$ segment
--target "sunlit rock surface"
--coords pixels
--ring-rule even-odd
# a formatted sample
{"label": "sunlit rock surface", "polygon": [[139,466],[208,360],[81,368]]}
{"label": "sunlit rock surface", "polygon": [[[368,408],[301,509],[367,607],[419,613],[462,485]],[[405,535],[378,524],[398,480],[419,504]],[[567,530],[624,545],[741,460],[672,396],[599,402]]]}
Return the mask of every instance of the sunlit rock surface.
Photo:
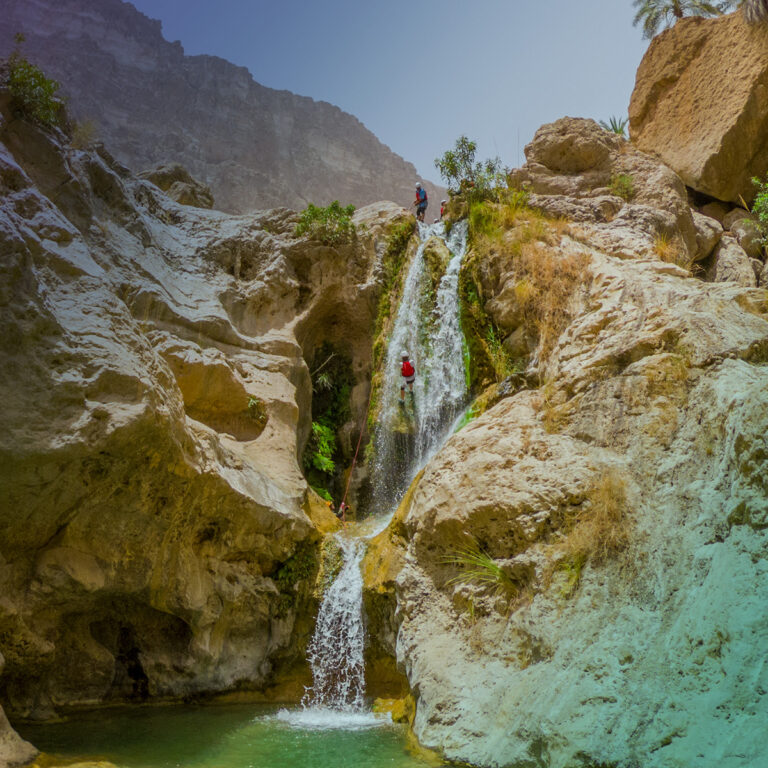
{"label": "sunlit rock surface", "polygon": [[629,112],[632,139],[639,149],[657,155],[692,188],[722,200],[740,203],[742,197],[749,203],[755,195],[752,176],[763,177],[768,169],[768,149],[765,138],[768,128],[768,95],[768,28],[763,24],[747,24],[741,11],[719,19],[685,18],[653,40],[638,70]]}
{"label": "sunlit rock surface", "polygon": [[392,224],[409,218],[409,213],[389,202],[362,210],[355,216],[361,232],[354,242],[336,249],[292,236],[298,215],[282,208],[239,217],[177,204],[150,183],[133,178],[103,150],[91,154],[66,147],[63,134],[45,132],[11,115],[0,93],[0,393],[0,650],[6,661],[0,680],[0,701],[14,716],[50,717],[60,707],[189,695],[270,685],[284,667],[301,662],[312,624],[311,584],[279,582],[280,567],[293,557],[305,557],[310,572],[320,532],[334,526],[325,509],[309,492],[298,463],[310,426],[311,383],[308,368],[316,347],[329,341],[349,356],[362,405],[352,406],[355,421],[364,417],[374,317],[380,288],[379,263]]}
{"label": "sunlit rock surface", "polygon": [[[528,378],[542,386],[510,394],[450,438],[409,493],[387,538],[378,540],[372,553],[396,582],[397,656],[418,702],[413,729],[421,742],[455,760],[485,766],[611,766],[745,768],[767,763],[768,681],[763,653],[768,641],[768,294],[743,272],[719,275],[715,284],[660,258],[653,228],[643,232],[643,225],[674,216],[689,265],[696,248],[714,249],[720,232],[699,222],[699,245],[685,238],[683,192],[673,204],[674,175],[639,157],[632,175],[638,191],[651,186],[647,173],[672,180],[641,205],[619,201],[615,217],[584,216],[577,225],[552,220],[531,247],[554,264],[577,256],[585,261],[584,273],[560,311],[566,319],[552,348],[532,355]],[[530,185],[532,205],[592,205],[609,170],[615,138],[598,136],[590,125],[561,122],[542,134],[519,178]],[[487,256],[480,273],[485,305],[501,333],[513,336],[521,327],[519,255],[511,231]],[[476,546],[489,555],[496,571],[486,584],[455,563],[461,552]],[[573,549],[578,524],[606,509],[617,515],[600,530],[587,528],[580,550]],[[607,555],[599,548],[609,535],[619,542]],[[387,586],[369,576],[372,593]],[[581,147],[573,158],[562,145]]]}

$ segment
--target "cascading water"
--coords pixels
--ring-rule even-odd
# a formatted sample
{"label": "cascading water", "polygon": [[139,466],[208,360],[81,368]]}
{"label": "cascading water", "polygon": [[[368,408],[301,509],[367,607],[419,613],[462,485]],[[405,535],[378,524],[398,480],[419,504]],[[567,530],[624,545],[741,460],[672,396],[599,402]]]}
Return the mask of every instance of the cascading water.
{"label": "cascading water", "polygon": [[[467,396],[463,337],[461,329],[458,290],[459,274],[467,243],[467,222],[460,222],[453,229],[447,243],[451,257],[432,301],[432,293],[427,289],[430,278],[425,261],[425,249],[431,237],[445,239],[443,223],[420,228],[421,244],[412,262],[404,287],[402,299],[390,337],[380,398],[382,405],[374,436],[373,511],[380,515],[392,511],[415,476],[441,445],[466,404]],[[405,407],[399,403],[401,353],[408,352],[416,370],[413,399],[407,393]]]}
{"label": "cascading water", "polygon": [[360,567],[365,548],[361,540],[340,535],[335,538],[341,549],[343,564],[339,574],[325,593],[319,610],[315,632],[308,650],[308,655],[313,677],[313,687],[306,692],[302,704],[305,708],[312,707],[351,712],[363,712],[365,691],[364,662],[365,630],[362,607],[362,593],[363,585]]}
{"label": "cascading water", "polygon": [[[463,222],[455,226],[447,242],[450,258],[436,290],[431,290],[431,280],[425,261],[425,249],[432,236],[445,240],[443,224],[420,226],[421,244],[411,264],[389,343],[381,395],[382,408],[374,439],[373,495],[375,512],[384,525],[415,475],[439,448],[466,404],[467,395],[463,339],[460,322],[458,291],[459,272],[466,248],[467,228]],[[342,569],[323,597],[314,634],[307,653],[314,679],[302,702],[302,712],[281,712],[282,719],[306,727],[368,727],[379,724],[365,709],[365,681],[364,668],[365,624],[363,615],[361,562],[365,551],[364,540],[337,535],[343,559]],[[400,406],[400,354],[407,349],[417,371],[413,400]]]}

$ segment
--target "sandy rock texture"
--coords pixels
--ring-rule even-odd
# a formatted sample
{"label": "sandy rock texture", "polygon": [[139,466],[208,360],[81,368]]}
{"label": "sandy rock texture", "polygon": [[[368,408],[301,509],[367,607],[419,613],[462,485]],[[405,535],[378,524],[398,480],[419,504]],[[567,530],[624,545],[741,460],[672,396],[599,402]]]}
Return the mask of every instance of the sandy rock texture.
{"label": "sandy rock texture", "polygon": [[[374,594],[395,581],[398,664],[405,671],[417,702],[414,730],[421,743],[456,761],[495,767],[748,768],[768,762],[764,725],[768,718],[768,681],[763,653],[768,641],[768,293],[740,271],[711,284],[646,247],[642,228],[673,215],[686,248],[740,248],[734,239],[699,221],[700,240],[687,241],[682,227],[692,219],[676,176],[643,159],[636,163],[635,184],[642,195],[650,177],[670,180],[643,203],[623,203],[611,222],[585,215],[582,224],[547,223],[548,232],[528,247],[552,264],[583,263],[582,273],[558,312],[563,319],[555,343],[531,356],[527,389],[514,390],[448,440],[410,490],[391,529],[372,544],[367,565],[382,561],[385,579],[367,581]],[[615,138],[598,136],[591,125],[575,124],[571,135],[562,121],[539,136],[523,172],[534,205],[597,206],[601,196],[594,190],[614,152]],[[503,333],[512,333],[521,320],[519,254],[511,231],[484,264],[486,308]],[[455,560],[472,549],[487,555],[486,582]]]}
{"label": "sandy rock texture", "polygon": [[203,208],[214,208],[214,197],[209,187],[193,178],[181,164],[176,163],[162,166],[158,168],[138,173],[139,178],[150,181],[163,191],[172,199],[182,204]]}
{"label": "sandy rock texture", "polygon": [[657,155],[692,188],[721,200],[739,203],[742,196],[749,203],[754,197],[753,176],[763,177],[768,169],[768,147],[764,139],[768,131],[768,29],[763,25],[748,25],[740,11],[719,19],[685,18],[653,40],[639,68],[629,110],[632,141],[639,149]]}
{"label": "sandy rock texture", "polygon": [[[20,31],[26,35],[24,50],[28,57],[61,83],[72,113],[79,120],[92,123],[112,154],[136,173],[168,163],[180,163],[213,191],[218,208],[234,214],[278,206],[302,209],[310,202],[323,206],[335,199],[361,206],[388,199],[408,207],[413,200],[417,169],[379,141],[357,118],[328,103],[269,88],[254,81],[247,69],[210,55],[186,56],[180,42],[170,43],[162,35],[160,21],[150,19],[124,0],[4,0],[0,22],[0,57],[13,50],[13,36]],[[445,190],[427,184],[433,212]]]}
{"label": "sandy rock texture", "polygon": [[0,414],[0,650],[6,661],[0,677],[0,701],[10,715],[43,718],[66,706],[184,696],[269,685],[294,663],[304,664],[303,646],[312,630],[312,588],[320,532],[328,529],[327,511],[309,491],[298,464],[310,428],[311,385],[308,367],[319,344],[334,343],[350,357],[361,406],[353,404],[353,418],[362,419],[370,370],[371,336],[380,287],[376,274],[390,227],[411,215],[391,203],[359,210],[360,237],[337,250],[293,235],[298,215],[282,208],[239,217],[177,204],[150,183],[133,178],[102,149],[92,153],[71,149],[62,134],[44,132],[10,114],[0,93],[0,389],[4,405]]}

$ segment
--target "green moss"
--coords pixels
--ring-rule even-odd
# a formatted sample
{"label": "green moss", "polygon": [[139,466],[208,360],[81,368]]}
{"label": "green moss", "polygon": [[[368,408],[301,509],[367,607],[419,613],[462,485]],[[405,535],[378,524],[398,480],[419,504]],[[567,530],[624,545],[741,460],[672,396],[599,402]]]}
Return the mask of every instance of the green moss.
{"label": "green moss", "polygon": [[280,565],[272,578],[280,594],[274,603],[274,610],[277,617],[286,617],[296,604],[297,599],[301,593],[307,594],[310,588],[310,584],[315,580],[319,567],[319,549],[316,544],[305,540],[298,545],[292,556]]}
{"label": "green moss", "polygon": [[633,175],[629,174],[616,174],[611,178],[610,189],[611,193],[628,201],[632,200],[636,194]]}

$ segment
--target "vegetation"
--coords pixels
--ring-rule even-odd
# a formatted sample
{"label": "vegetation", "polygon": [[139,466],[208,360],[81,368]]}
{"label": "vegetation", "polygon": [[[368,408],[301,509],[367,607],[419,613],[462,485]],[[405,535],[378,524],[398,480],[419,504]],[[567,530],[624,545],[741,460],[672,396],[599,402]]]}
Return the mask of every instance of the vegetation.
{"label": "vegetation", "polygon": [[447,586],[466,584],[478,586],[485,589],[489,589],[495,593],[512,593],[516,588],[509,576],[497,562],[473,540],[470,545],[458,549],[443,559],[444,564],[456,566],[460,569],[459,573],[446,582]]}
{"label": "vegetation", "polygon": [[278,617],[285,617],[295,605],[300,583],[313,579],[318,569],[319,552],[317,547],[305,540],[298,545],[293,555],[283,562],[272,577],[280,593],[278,598],[275,602],[275,612]]}
{"label": "vegetation", "polygon": [[672,263],[686,269],[690,270],[693,265],[692,259],[688,254],[686,246],[678,234],[671,238],[664,233],[656,235],[654,242],[654,252],[659,259],[667,263]]}
{"label": "vegetation", "polygon": [[267,424],[268,417],[264,403],[260,398],[250,396],[247,408],[249,416],[252,420],[256,421],[259,426],[263,428]]}
{"label": "vegetation", "polygon": [[616,557],[628,547],[630,536],[629,506],[627,500],[625,476],[618,469],[610,468],[603,473],[589,492],[586,499],[577,512],[565,520],[566,534],[558,548],[565,555],[559,567],[568,574],[568,584],[566,588],[566,596],[570,595],[578,586],[584,566],[589,562],[596,564],[604,563]]}
{"label": "vegetation", "polygon": [[56,95],[60,87],[58,82],[45,76],[42,70],[22,56],[20,48],[25,36],[18,33],[15,37],[16,47],[9,57],[7,69],[7,83],[15,107],[27,118],[45,127],[56,127],[62,124],[63,103]]}
{"label": "vegetation", "polygon": [[351,418],[350,397],[353,381],[350,358],[329,343],[325,343],[315,352],[315,361],[319,362],[311,374],[313,391],[311,432],[303,457],[304,472],[310,484],[320,496],[330,501],[332,497],[328,489],[333,489],[338,481],[338,465],[342,458],[337,438],[338,430]]}
{"label": "vegetation", "polygon": [[768,177],[763,181],[756,177],[751,180],[758,190],[752,206],[752,213],[756,215],[758,220],[758,226],[762,239],[763,245],[768,245]]}
{"label": "vegetation", "polygon": [[741,4],[747,22],[753,24],[768,22],[768,0],[744,0]]}
{"label": "vegetation", "polygon": [[308,236],[319,241],[328,246],[336,246],[352,240],[355,236],[355,228],[351,218],[356,208],[352,204],[344,207],[337,201],[333,201],[328,207],[320,207],[310,203],[302,213],[294,232],[295,237]]}
{"label": "vegetation", "polygon": [[477,147],[475,142],[462,135],[457,140],[453,149],[446,151],[442,157],[435,160],[435,165],[448,186],[452,194],[464,194],[469,201],[496,198],[500,189],[506,188],[506,172],[499,157],[482,161],[475,160]]}
{"label": "vegetation", "polygon": [[640,23],[643,29],[643,36],[647,39],[651,39],[659,32],[660,28],[667,28],[685,16],[696,16],[705,17],[721,15],[733,6],[733,1],[729,0],[725,2],[707,2],[703,0],[633,0],[633,4],[637,11],[633,23],[636,27]]}
{"label": "vegetation", "polygon": [[603,120],[599,121],[600,126],[605,130],[616,134],[622,137],[626,138],[626,127],[629,121],[628,118],[622,118],[614,116],[611,116],[607,122]]}
{"label": "vegetation", "polygon": [[636,194],[634,184],[634,177],[630,174],[615,174],[611,179],[609,188],[612,194],[622,198],[628,202],[632,200]]}

